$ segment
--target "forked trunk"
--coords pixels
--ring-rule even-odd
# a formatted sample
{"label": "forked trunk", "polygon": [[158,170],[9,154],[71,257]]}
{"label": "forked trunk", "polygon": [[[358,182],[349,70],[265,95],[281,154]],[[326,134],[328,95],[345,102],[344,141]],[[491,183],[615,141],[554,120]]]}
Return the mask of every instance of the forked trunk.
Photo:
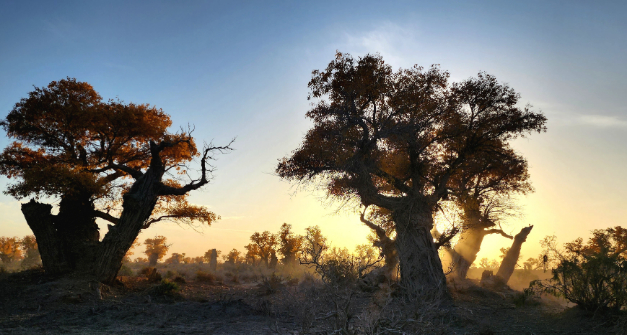
{"label": "forked trunk", "polygon": [[431,299],[436,301],[449,299],[445,277],[440,259],[430,232],[433,226],[432,212],[427,208],[422,208],[418,210],[404,208],[393,211],[393,216],[397,231],[396,244],[400,264],[401,284],[408,298],[415,300]]}
{"label": "forked trunk", "polygon": [[515,237],[511,247],[506,254],[502,262],[496,275],[502,279],[506,284],[511,276],[514,270],[520,255],[521,246],[525,241],[531,230],[533,226],[523,228]]}

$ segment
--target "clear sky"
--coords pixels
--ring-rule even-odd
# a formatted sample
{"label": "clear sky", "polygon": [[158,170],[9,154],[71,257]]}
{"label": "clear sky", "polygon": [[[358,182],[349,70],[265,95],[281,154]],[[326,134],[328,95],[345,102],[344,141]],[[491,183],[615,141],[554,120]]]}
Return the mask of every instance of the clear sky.
{"label": "clear sky", "polygon": [[[253,231],[276,231],[283,222],[291,223],[300,234],[306,226],[319,225],[334,244],[351,248],[364,242],[368,230],[360,224],[358,216],[347,211],[336,215],[337,206],[324,201],[324,194],[296,190],[273,174],[278,160],[296,148],[311,125],[304,115],[308,109],[307,86],[312,70],[324,68],[337,50],[357,56],[378,52],[395,68],[436,64],[450,71],[453,80],[467,79],[482,69],[521,92],[523,103],[530,103],[548,117],[548,132],[514,142],[514,146],[528,158],[535,193],[520,200],[523,217],[509,222],[504,230],[515,233],[528,224],[536,225],[521,253],[526,257],[538,255],[540,238],[555,233],[562,243],[586,235],[591,229],[627,224],[627,65],[627,6],[625,2],[531,1],[387,1],[309,1],[101,1],[5,1],[0,4],[0,118],[33,88],[70,76],[90,83],[105,99],[118,97],[127,102],[150,103],[170,114],[177,127],[194,124],[196,139],[222,144],[237,136],[234,152],[218,158],[215,179],[201,192],[193,193],[192,202],[210,207],[223,219],[200,232],[163,222],[142,233],[141,239],[164,234],[173,243],[171,251],[199,255],[211,247],[222,250],[243,249]],[[15,199],[0,194],[0,237],[31,234]],[[495,235],[486,240],[479,257],[492,257],[511,242]],[[2,135],[0,148],[10,142]],[[8,182],[0,178],[0,189]]]}

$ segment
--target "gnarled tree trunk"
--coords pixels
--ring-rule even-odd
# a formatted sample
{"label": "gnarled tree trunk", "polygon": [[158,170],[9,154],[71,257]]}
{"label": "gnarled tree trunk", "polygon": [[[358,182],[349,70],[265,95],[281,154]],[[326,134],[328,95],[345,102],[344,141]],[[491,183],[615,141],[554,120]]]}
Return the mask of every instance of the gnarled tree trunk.
{"label": "gnarled tree trunk", "polygon": [[514,270],[520,255],[521,246],[525,241],[531,230],[533,226],[523,228],[515,237],[511,247],[506,254],[502,262],[496,275],[502,279],[504,283],[507,283],[511,276]]}
{"label": "gnarled tree trunk", "polygon": [[433,226],[433,219],[432,212],[425,206],[417,210],[405,207],[392,211],[397,233],[396,244],[400,265],[401,285],[410,299],[421,299],[430,298],[436,300],[446,300],[450,298],[446,286],[446,280],[438,253],[430,231]]}
{"label": "gnarled tree trunk", "polygon": [[163,173],[163,169],[154,169],[151,167],[144,175],[137,179],[128,193],[124,195],[123,210],[118,223],[114,226],[110,225],[109,230],[102,242],[96,257],[94,272],[98,280],[107,283],[113,282],[122,264],[122,260],[141,230],[144,223],[150,216],[156,204],[159,194],[159,190],[161,179]]}

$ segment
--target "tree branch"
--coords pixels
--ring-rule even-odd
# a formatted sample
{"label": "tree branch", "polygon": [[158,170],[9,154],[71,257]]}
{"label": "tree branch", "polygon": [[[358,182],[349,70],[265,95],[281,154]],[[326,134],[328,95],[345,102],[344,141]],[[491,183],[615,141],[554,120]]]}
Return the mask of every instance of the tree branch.
{"label": "tree branch", "polygon": [[110,222],[114,224],[115,225],[117,225],[119,221],[119,219],[107,213],[99,211],[100,210],[94,210],[93,212],[95,217],[101,218]]}
{"label": "tree branch", "polygon": [[[191,182],[181,187],[174,187],[162,184],[159,189],[159,195],[184,195],[193,190],[195,190],[203,186],[208,183],[207,172],[212,172],[212,170],[207,168],[207,160],[212,159],[210,152],[215,151],[222,152],[234,150],[229,146],[234,142],[234,138],[230,143],[225,146],[210,146],[203,149],[203,154],[201,160],[201,175],[200,179]],[[162,142],[159,147],[164,143]]]}
{"label": "tree branch", "polygon": [[514,237],[506,233],[500,229],[488,229],[490,230],[485,230],[484,233],[486,235],[493,234],[497,233],[503,236],[504,237],[511,239]]}

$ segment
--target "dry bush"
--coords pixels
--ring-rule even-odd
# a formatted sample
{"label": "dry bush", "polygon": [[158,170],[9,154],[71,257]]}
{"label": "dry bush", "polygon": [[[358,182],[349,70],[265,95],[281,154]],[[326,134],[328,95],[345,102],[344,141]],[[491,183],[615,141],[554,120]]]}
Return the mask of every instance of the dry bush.
{"label": "dry bush", "polygon": [[268,295],[273,294],[277,292],[282,288],[286,286],[283,282],[287,280],[277,273],[272,273],[272,275],[268,277],[263,277],[260,282],[257,286],[261,295]]}
{"label": "dry bush", "polygon": [[158,272],[156,268],[152,267],[146,267],[141,270],[140,273],[142,275],[148,279],[148,281],[153,282],[157,282],[161,281],[162,277],[160,273]]}
{"label": "dry bush", "polygon": [[199,270],[196,274],[196,280],[197,282],[201,282],[209,284],[214,284],[216,281],[216,277],[214,274],[200,271]]}
{"label": "dry bush", "polygon": [[594,230],[592,238],[586,243],[580,238],[570,243],[566,243],[563,251],[557,252],[561,261],[556,268],[552,270],[553,275],[551,279],[543,281],[535,280],[529,286],[538,291],[563,297],[569,301],[588,311],[597,311],[606,309],[616,311],[627,308],[627,230],[619,227],[602,230]]}

